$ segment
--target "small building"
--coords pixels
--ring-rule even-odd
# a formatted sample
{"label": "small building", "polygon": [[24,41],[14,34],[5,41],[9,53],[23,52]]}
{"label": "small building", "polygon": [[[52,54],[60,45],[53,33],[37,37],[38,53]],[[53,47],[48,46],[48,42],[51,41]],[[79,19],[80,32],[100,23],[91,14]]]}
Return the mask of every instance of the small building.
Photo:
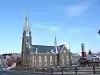
{"label": "small building", "polygon": [[90,67],[96,66],[96,67],[100,66],[100,56],[94,53],[93,53],[89,50],[88,54],[86,54],[85,49],[85,48],[84,44],[81,45],[82,49],[82,53],[81,51],[82,56],[79,60],[80,66],[90,66],[88,67],[92,66]]}

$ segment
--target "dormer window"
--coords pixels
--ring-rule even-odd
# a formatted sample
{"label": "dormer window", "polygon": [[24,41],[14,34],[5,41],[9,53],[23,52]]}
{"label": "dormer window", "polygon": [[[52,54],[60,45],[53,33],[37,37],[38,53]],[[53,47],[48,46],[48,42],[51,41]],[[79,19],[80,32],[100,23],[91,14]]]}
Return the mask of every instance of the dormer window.
{"label": "dormer window", "polygon": [[66,50],[64,50],[64,53],[66,53]]}

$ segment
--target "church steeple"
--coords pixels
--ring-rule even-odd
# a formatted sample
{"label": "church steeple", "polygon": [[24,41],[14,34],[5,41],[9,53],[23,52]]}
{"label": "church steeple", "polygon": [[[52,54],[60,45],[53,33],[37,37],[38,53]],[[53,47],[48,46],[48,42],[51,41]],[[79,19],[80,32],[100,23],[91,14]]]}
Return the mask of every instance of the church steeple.
{"label": "church steeple", "polygon": [[21,54],[23,66],[25,66],[27,64],[28,66],[29,59],[29,55],[31,51],[32,40],[30,27],[29,26],[28,13],[26,12],[25,25],[23,32],[22,43],[22,50]]}
{"label": "church steeple", "polygon": [[26,36],[29,36],[30,29],[29,25],[28,14],[28,10],[26,11],[26,15],[25,26],[24,31],[26,31]]}
{"label": "church steeple", "polygon": [[28,15],[28,11],[26,11],[26,17],[25,26],[26,28],[29,27]]}
{"label": "church steeple", "polygon": [[32,43],[31,32],[29,24],[28,13],[28,9],[26,12],[25,25],[23,33],[23,38],[25,39],[24,43],[29,44],[31,45]]}

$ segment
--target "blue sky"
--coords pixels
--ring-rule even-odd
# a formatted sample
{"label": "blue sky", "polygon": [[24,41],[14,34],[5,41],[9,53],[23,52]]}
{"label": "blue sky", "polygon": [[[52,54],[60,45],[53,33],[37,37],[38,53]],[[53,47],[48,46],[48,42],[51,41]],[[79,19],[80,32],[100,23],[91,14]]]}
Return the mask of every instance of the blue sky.
{"label": "blue sky", "polygon": [[23,29],[25,25],[25,22],[26,8],[28,8],[29,21],[32,33],[32,40],[33,44],[55,45],[54,44],[54,37],[56,34],[58,44],[62,44],[66,42],[70,45],[70,48],[72,52],[76,52],[80,53],[81,51],[81,46],[80,46],[82,42],[85,44],[86,50],[87,52],[89,48],[92,52],[96,52],[100,51],[100,37],[97,33],[100,27],[100,1],[98,0],[0,0],[0,36],[1,34],[0,41],[0,53],[19,52],[21,52],[21,41],[22,37]]}

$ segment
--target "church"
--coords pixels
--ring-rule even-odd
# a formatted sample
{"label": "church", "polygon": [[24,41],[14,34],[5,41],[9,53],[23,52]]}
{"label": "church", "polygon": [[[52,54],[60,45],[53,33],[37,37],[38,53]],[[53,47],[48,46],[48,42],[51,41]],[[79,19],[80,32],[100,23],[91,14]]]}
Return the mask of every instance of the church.
{"label": "church", "polygon": [[20,62],[22,62],[22,66],[23,68],[25,67],[32,68],[36,68],[34,67],[39,68],[43,68],[58,67],[70,67],[71,65],[71,54],[70,50],[67,46],[66,44],[58,45],[57,46],[57,41],[55,36],[55,41],[54,45],[55,44],[54,46],[42,45],[32,45],[32,39],[31,32],[29,24],[28,16],[26,13],[25,26],[23,32],[22,40],[22,44],[21,57],[22,61]]}

